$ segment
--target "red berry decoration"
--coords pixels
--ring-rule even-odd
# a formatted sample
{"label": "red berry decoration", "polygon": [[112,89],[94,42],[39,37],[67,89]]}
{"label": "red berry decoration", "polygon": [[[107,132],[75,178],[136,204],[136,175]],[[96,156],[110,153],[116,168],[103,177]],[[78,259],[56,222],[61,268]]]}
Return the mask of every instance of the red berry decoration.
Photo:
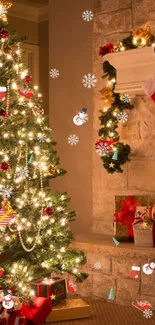
{"label": "red berry decoration", "polygon": [[30,83],[31,85],[32,79],[29,75],[28,75],[24,78],[24,82],[29,85]]}
{"label": "red berry decoration", "polygon": [[52,216],[54,214],[54,210],[50,207],[48,207],[44,209],[44,214],[48,216]]}
{"label": "red berry decoration", "polygon": [[7,39],[9,35],[7,30],[3,29],[1,29],[0,32],[0,38],[3,39],[1,38],[6,39]]}
{"label": "red berry decoration", "polygon": [[6,110],[2,109],[0,109],[0,119],[3,118],[7,118],[8,116],[8,112]]}
{"label": "red berry decoration", "polygon": [[114,45],[112,43],[108,43],[108,44],[104,46],[99,48],[99,55],[103,57],[105,55],[111,53],[114,49]]}
{"label": "red berry decoration", "polygon": [[0,167],[1,171],[6,172],[10,169],[10,165],[6,162],[2,162],[0,165]]}
{"label": "red berry decoration", "polygon": [[0,268],[0,278],[3,276],[4,270],[3,268]]}

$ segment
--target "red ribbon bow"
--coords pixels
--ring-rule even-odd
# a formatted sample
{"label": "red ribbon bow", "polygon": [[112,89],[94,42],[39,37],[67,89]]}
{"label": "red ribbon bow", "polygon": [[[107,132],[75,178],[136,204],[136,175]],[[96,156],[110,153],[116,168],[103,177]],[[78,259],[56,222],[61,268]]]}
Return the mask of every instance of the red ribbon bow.
{"label": "red ribbon bow", "polygon": [[136,208],[136,207],[141,205],[140,204],[138,201],[135,201],[134,196],[127,196],[129,197],[125,200],[120,200],[120,202],[121,208],[119,212],[115,212],[114,215],[115,217],[114,222],[118,222],[122,224],[123,225],[128,225],[128,233],[129,237],[133,237],[133,229],[132,225],[134,221]]}

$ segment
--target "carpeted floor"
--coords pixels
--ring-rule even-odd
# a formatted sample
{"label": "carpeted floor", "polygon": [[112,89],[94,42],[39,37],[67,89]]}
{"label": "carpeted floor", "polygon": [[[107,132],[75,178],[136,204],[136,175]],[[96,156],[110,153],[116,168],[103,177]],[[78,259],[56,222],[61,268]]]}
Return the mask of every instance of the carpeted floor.
{"label": "carpeted floor", "polygon": [[101,300],[97,300],[83,299],[86,301],[90,304],[90,307],[91,315],[89,319],[78,320],[61,322],[55,322],[50,324],[53,325],[155,325],[155,311],[153,311],[153,315],[152,317],[147,319],[143,316],[143,312],[131,306],[121,306],[111,303],[107,303]]}

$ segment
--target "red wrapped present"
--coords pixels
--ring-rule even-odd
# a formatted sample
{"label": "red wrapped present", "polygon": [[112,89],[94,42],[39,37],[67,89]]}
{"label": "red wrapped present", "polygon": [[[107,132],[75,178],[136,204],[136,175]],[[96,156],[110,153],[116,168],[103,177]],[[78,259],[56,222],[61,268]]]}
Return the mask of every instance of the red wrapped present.
{"label": "red wrapped present", "polygon": [[42,325],[44,324],[46,319],[51,312],[52,310],[52,303],[51,299],[44,298],[40,297],[34,297],[34,303],[33,307],[30,307],[29,304],[24,304],[21,309],[26,318],[26,325]]}
{"label": "red wrapped present", "polygon": [[46,278],[44,279],[40,279],[31,282],[31,286],[32,290],[34,290],[36,296],[40,297],[44,297],[51,298],[52,300],[52,306],[54,306],[60,302],[66,299],[66,294],[67,294],[66,290],[66,286],[65,279],[59,278]]}
{"label": "red wrapped present", "polygon": [[124,241],[126,240],[131,241],[135,240],[134,239],[133,228],[133,224],[135,217],[136,208],[139,206],[143,205],[147,206],[148,204],[148,196],[136,196],[131,195],[127,196],[116,196],[115,199],[115,203],[114,224],[114,234],[116,239]]}
{"label": "red wrapped present", "polygon": [[21,310],[10,310],[12,311],[6,310],[0,321],[0,325],[26,325],[26,319],[24,315]]}

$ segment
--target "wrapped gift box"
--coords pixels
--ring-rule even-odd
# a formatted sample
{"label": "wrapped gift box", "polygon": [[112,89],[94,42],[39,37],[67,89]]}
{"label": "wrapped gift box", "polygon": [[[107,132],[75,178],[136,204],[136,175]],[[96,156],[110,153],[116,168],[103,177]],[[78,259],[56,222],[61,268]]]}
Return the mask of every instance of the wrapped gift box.
{"label": "wrapped gift box", "polygon": [[48,297],[48,298],[52,297],[52,306],[54,306],[66,299],[66,293],[67,295],[66,288],[66,284],[65,279],[59,278],[44,278],[46,279],[41,279],[31,282],[31,287],[35,292],[36,296],[41,297]]}
{"label": "wrapped gift box", "polygon": [[[134,239],[132,235],[130,238],[129,234],[128,224],[123,224],[119,222],[114,222],[114,235],[117,240],[122,241],[134,241]],[[133,196],[135,202],[139,202],[141,206],[148,206],[149,204],[149,197],[147,196]],[[121,209],[121,201],[124,200],[126,200],[130,197],[128,196],[116,196],[115,199],[115,212],[119,212]]]}
{"label": "wrapped gift box", "polygon": [[27,304],[24,304],[21,309],[22,312],[26,318],[26,324],[29,325],[42,325],[44,324],[46,319],[51,312],[52,310],[52,304],[51,299],[44,298],[40,297],[35,297],[34,300],[34,305],[35,306],[31,307]]}
{"label": "wrapped gift box", "polygon": [[62,302],[58,305],[53,308],[52,311],[48,317],[47,316],[46,323],[48,323],[60,321],[72,320],[79,319],[89,318],[90,316],[90,308],[88,304],[81,299],[70,299]]}
{"label": "wrapped gift box", "polygon": [[141,206],[143,207],[138,207],[136,208],[135,219],[133,224],[134,234],[134,238],[135,246],[140,247],[154,247],[155,245],[155,217],[154,213],[155,209],[153,204],[153,206],[147,207]]}

